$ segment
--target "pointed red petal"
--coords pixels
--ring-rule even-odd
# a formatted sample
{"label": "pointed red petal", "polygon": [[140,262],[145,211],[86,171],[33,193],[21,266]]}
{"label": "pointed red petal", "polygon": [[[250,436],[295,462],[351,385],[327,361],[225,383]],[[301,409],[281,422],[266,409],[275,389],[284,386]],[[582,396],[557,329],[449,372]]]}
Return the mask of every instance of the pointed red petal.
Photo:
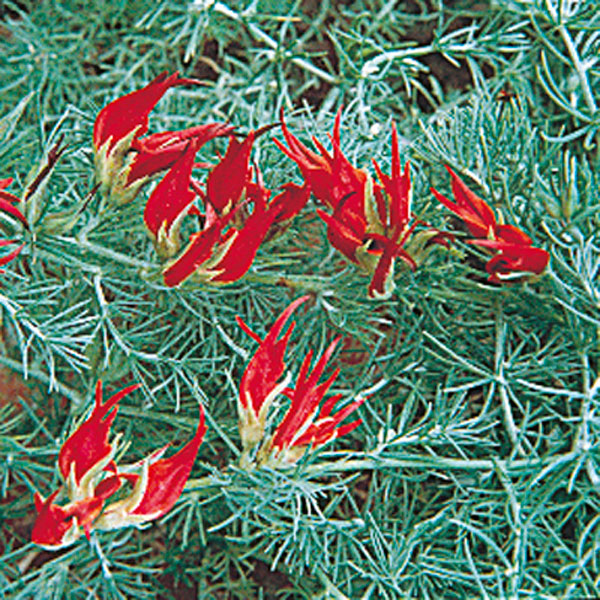
{"label": "pointed red petal", "polygon": [[94,145],[97,151],[108,139],[112,138],[109,149],[113,148],[116,143],[138,127],[137,136],[143,135],[147,131],[149,114],[168,89],[175,86],[201,83],[193,79],[181,78],[177,72],[169,75],[164,71],[145,87],[118,98],[104,107],[97,116],[94,126],[93,137]]}
{"label": "pointed red petal", "polygon": [[199,423],[193,438],[171,457],[158,460],[149,465],[148,482],[144,494],[139,504],[128,514],[142,516],[147,516],[151,519],[155,519],[167,513],[174,505],[181,494],[190,474],[206,430],[204,411],[203,407],[199,404]]}
{"label": "pointed red petal", "polygon": [[189,142],[185,150],[156,187],[148,199],[144,213],[144,222],[155,237],[165,223],[167,236],[172,224],[182,212],[186,210],[195,198],[195,194],[190,189],[190,181],[196,149],[194,142]]}
{"label": "pointed red petal", "polygon": [[281,223],[288,221],[297,215],[307,203],[310,196],[310,187],[306,184],[299,186],[293,183],[287,183],[282,186],[283,191],[274,198],[269,205],[269,211],[274,213],[274,222]]}
{"label": "pointed red petal", "polygon": [[296,388],[292,391],[290,407],[273,435],[272,444],[273,448],[280,449],[297,444],[294,438],[314,414],[327,391],[339,374],[339,370],[334,371],[332,375],[322,383],[317,384],[340,339],[338,338],[331,343],[317,363],[310,375],[308,372],[312,355],[310,352],[303,362],[297,378]]}
{"label": "pointed red petal", "polygon": [[295,323],[292,322],[283,336],[278,339],[288,319],[297,307],[308,300],[310,296],[303,296],[290,304],[281,314],[272,325],[264,340],[262,340],[248,328],[238,316],[238,323],[244,331],[260,344],[247,366],[241,380],[239,392],[240,404],[247,409],[250,400],[255,416],[259,413],[266,398],[279,383],[285,369],[284,355]]}
{"label": "pointed red petal", "polygon": [[131,385],[116,393],[104,403],[102,403],[102,384],[99,380],[96,387],[96,398],[94,407],[89,417],[70,435],[61,448],[58,459],[58,465],[64,480],[68,478],[72,465],[74,465],[75,473],[75,482],[78,484],[87,471],[110,453],[111,447],[108,443],[108,436],[110,428],[116,416],[118,408],[114,408],[122,398],[138,388],[139,384]]}
{"label": "pointed red petal", "polygon": [[71,526],[71,520],[68,516],[68,513],[61,507],[52,503],[61,490],[56,490],[44,501],[36,493],[36,507],[38,514],[32,530],[31,539],[33,543],[49,547],[61,545],[64,536]]}
{"label": "pointed red petal", "polygon": [[208,177],[206,186],[208,199],[220,215],[236,206],[239,202],[243,192],[250,179],[249,166],[250,155],[255,135],[252,130],[243,142],[239,142],[232,136],[226,154],[213,169]]}
{"label": "pointed red petal", "polygon": [[549,254],[546,250],[536,247],[519,244],[512,244],[500,241],[482,240],[473,240],[468,243],[497,250],[501,251],[486,264],[486,271],[496,280],[498,280],[498,275],[507,275],[514,272],[527,272],[537,274],[543,273],[549,261]]}
{"label": "pointed red petal", "polygon": [[211,255],[214,247],[219,240],[221,233],[221,223],[217,220],[208,228],[192,236],[190,243],[178,258],[164,270],[163,274],[165,285],[172,287],[179,285],[194,273],[194,271],[206,261]]}
{"label": "pointed red petal", "polygon": [[452,191],[458,207],[461,209],[461,214],[457,213],[464,221],[471,234],[475,237],[487,237],[490,231],[494,232],[496,227],[496,219],[493,210],[487,203],[468,188],[461,178],[448,166],[445,167],[451,176],[452,180]]}

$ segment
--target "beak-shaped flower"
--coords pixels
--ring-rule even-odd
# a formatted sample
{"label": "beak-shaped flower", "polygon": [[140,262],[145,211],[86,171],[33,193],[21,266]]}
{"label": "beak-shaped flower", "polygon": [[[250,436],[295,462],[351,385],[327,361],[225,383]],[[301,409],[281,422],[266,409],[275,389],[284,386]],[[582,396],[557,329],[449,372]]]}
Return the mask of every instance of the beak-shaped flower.
{"label": "beak-shaped flower", "polygon": [[[205,431],[204,414],[201,406],[199,423],[194,437],[170,458],[162,458],[169,445],[163,447],[139,463],[119,469],[114,461],[119,437],[109,443],[110,429],[117,415],[119,401],[139,386],[132,385],[115,394],[105,402],[102,401],[102,386],[98,381],[94,407],[90,415],[65,442],[59,453],[58,466],[65,485],[44,500],[38,493],[35,498],[38,515],[31,537],[35,543],[54,549],[70,544],[80,537],[82,531],[87,537],[92,529],[112,529],[146,522],[157,518],[169,511],[178,499],[189,476]],[[68,503],[60,505],[55,502],[59,494],[68,496]],[[123,496],[121,490],[124,484],[131,488],[130,493]]]}
{"label": "beak-shaped flower", "polygon": [[[106,467],[112,459],[116,450],[116,444],[109,444],[108,439],[110,430],[118,411],[117,405],[120,400],[138,388],[139,384],[129,386],[118,392],[105,402],[102,401],[102,382],[98,381],[95,392],[95,402],[93,410],[89,416],[69,437],[59,451],[58,466],[64,481],[71,485],[70,495],[79,498],[89,495],[89,485],[93,483],[92,478]],[[81,490],[83,480],[87,485]]]}
{"label": "beak-shaped flower", "polygon": [[481,239],[491,238],[494,234],[497,226],[494,212],[488,204],[471,191],[449,166],[445,166],[451,176],[452,180],[452,191],[456,202],[451,201],[432,187],[431,190],[435,197],[447,208],[453,212],[464,222],[466,227],[473,237]]}
{"label": "beak-shaped flower", "polygon": [[235,128],[224,123],[215,122],[178,131],[171,131],[158,133],[138,139],[132,141],[133,158],[129,164],[126,183],[129,186],[136,182],[141,182],[154,175],[171,167],[191,143],[195,148],[196,152],[205,144],[214,138],[231,135]]}
{"label": "beak-shaped flower", "polygon": [[32,542],[51,550],[55,550],[69,545],[75,542],[81,535],[80,525],[89,533],[89,523],[98,514],[102,504],[102,500],[94,497],[84,500],[71,503],[63,507],[53,503],[61,490],[57,490],[45,499],[37,492],[34,497],[35,504],[38,515],[32,531]]}
{"label": "beak-shaped flower", "polygon": [[173,507],[182,492],[191,470],[206,431],[204,409],[199,404],[200,416],[195,435],[177,452],[169,458],[160,458],[167,449],[168,445],[134,466],[141,470],[141,474],[128,477],[134,484],[133,490],[129,496],[105,507],[95,526],[100,529],[112,529],[144,523],[161,517]]}
{"label": "beak-shaped flower", "polygon": [[345,212],[350,211],[359,215],[363,214],[364,190],[368,175],[363,171],[352,166],[341,150],[340,139],[341,108],[336,115],[333,134],[330,138],[332,145],[332,153],[328,152],[320,142],[313,137],[313,141],[320,154],[311,151],[288,130],[281,112],[281,125],[287,147],[277,139],[273,140],[279,148],[298,165],[305,179],[305,183],[309,185],[316,198],[322,202],[330,209],[335,211],[342,201],[345,205]]}
{"label": "beak-shaped flower", "polygon": [[177,72],[169,75],[164,71],[145,87],[125,95],[111,102],[102,109],[96,119],[93,132],[93,141],[96,152],[105,154],[108,158],[113,152],[122,151],[118,147],[123,141],[129,139],[126,150],[128,150],[132,140],[147,132],[149,114],[165,93],[173,86],[195,84],[200,83],[194,79],[181,78]]}
{"label": "beak-shaped flower", "polygon": [[432,192],[438,200],[462,219],[468,230],[475,239],[467,240],[468,243],[498,251],[486,264],[489,282],[500,283],[521,278],[528,274],[541,274],[545,269],[549,261],[548,251],[533,246],[531,238],[524,232],[514,225],[498,223],[491,207],[469,189],[463,181],[448,166],[446,167],[452,178],[452,189],[455,199],[454,203],[432,188]]}
{"label": "beak-shaped flower", "polygon": [[365,190],[368,179],[367,173],[352,166],[341,150],[340,128],[341,122],[341,108],[336,115],[333,132],[330,137],[333,152],[329,153],[319,141],[313,138],[313,142],[319,153],[312,152],[290,132],[281,113],[281,126],[287,146],[275,139],[277,146],[298,165],[305,181],[305,186],[309,188],[318,200],[331,210],[331,214],[323,210],[317,210],[318,215],[327,224],[327,235],[330,243],[352,262],[358,264],[357,251],[363,244],[367,226],[365,215]]}
{"label": "beak-shaped flower", "polygon": [[361,418],[340,427],[342,421],[353,412],[364,402],[364,398],[356,400],[334,414],[331,414],[338,401],[342,398],[342,394],[333,395],[319,408],[320,404],[339,373],[339,368],[323,382],[318,383],[326,366],[341,338],[337,338],[329,346],[310,372],[312,351],[304,358],[294,389],[283,391],[292,401],[289,408],[280,424],[276,429],[271,441],[271,446],[276,454],[283,453],[286,458],[293,460],[303,453],[308,444],[316,447],[351,431],[361,424]]}
{"label": "beak-shaped flower", "polygon": [[103,189],[108,192],[115,202],[122,204],[132,200],[144,184],[154,175],[171,167],[185,150],[190,140],[194,140],[196,150],[213,138],[231,134],[234,128],[223,123],[212,123],[179,131],[162,132],[141,138],[147,132],[149,115],[157,103],[171,87],[182,85],[193,85],[201,83],[193,79],[179,77],[178,72],[169,76],[165,71],[143,88],[123,96],[106,105],[99,113],[94,126],[93,139],[97,174]]}
{"label": "beak-shaped flower", "polygon": [[237,317],[238,325],[253,339],[260,344],[242,376],[239,393],[239,402],[238,406],[240,421],[239,425],[242,442],[245,448],[251,448],[263,439],[267,415],[269,407],[278,394],[289,384],[289,380],[281,380],[284,374],[285,366],[284,357],[288,342],[295,324],[293,320],[284,335],[280,336],[287,321],[296,308],[308,300],[309,296],[303,296],[290,304],[277,319],[263,340],[255,334],[241,318]]}
{"label": "beak-shaped flower", "polygon": [[[312,351],[305,357],[294,388],[289,387],[292,379],[289,375],[283,378],[285,367],[284,356],[294,325],[293,320],[284,333],[286,322],[297,307],[308,300],[308,296],[304,296],[291,303],[277,319],[262,341],[239,317],[238,323],[247,334],[260,344],[245,371],[241,381],[238,407],[240,416],[240,432],[246,453],[262,441],[257,457],[259,461],[268,460],[271,455],[292,462],[298,459],[308,446],[315,447],[351,431],[361,423],[360,419],[343,426],[342,421],[359,407],[365,399],[358,399],[332,415],[335,405],[342,398],[341,394],[332,396],[318,408],[338,374],[337,370],[323,382],[319,381],[340,339],[333,341],[311,371]],[[280,394],[289,397],[291,405],[271,437],[264,437],[268,411],[274,399]]]}
{"label": "beak-shaped flower", "polygon": [[317,140],[312,139],[320,154],[310,150],[289,132],[282,116],[282,128],[287,146],[276,140],[278,147],[297,163],[305,179],[305,184],[332,212],[318,209],[317,213],[327,226],[327,236],[330,243],[350,261],[360,266],[372,276],[368,291],[369,298],[387,299],[394,290],[394,263],[398,257],[414,270],[436,242],[446,245],[444,235],[433,229],[418,232],[409,240],[417,225],[425,223],[414,221],[411,209],[411,183],[408,163],[402,168],[399,153],[398,134],[394,123],[392,130],[392,170],[389,176],[383,173],[377,162],[373,162],[380,184],[374,183],[368,173],[352,166],[341,150],[340,139],[340,123],[341,111],[338,111],[331,140],[333,153],[328,152]]}
{"label": "beak-shaped flower", "polygon": [[207,200],[218,214],[223,216],[227,214],[238,205],[251,179],[251,171],[249,164],[251,151],[255,138],[255,134],[252,130],[243,141],[239,142],[235,137],[231,137],[226,154],[212,170],[207,178],[206,187]]}

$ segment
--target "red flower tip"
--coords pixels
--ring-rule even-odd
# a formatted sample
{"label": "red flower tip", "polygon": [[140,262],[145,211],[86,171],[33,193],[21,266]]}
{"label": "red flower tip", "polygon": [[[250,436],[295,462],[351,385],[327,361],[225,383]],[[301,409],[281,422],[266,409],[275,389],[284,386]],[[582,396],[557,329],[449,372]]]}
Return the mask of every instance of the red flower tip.
{"label": "red flower tip", "polygon": [[278,223],[287,223],[301,211],[307,203],[310,196],[310,187],[305,183],[302,187],[292,183],[287,183],[281,186],[283,191],[272,200],[269,206],[269,211],[273,212],[274,221]]}
{"label": "red flower tip", "polygon": [[[21,199],[13,194],[5,191],[0,186],[0,211],[5,213],[18,220],[25,228],[29,229],[29,225],[27,220],[23,213],[15,206],[20,203]],[[3,181],[13,181],[9,179]]]}
{"label": "red flower tip", "polygon": [[310,150],[290,133],[281,114],[281,126],[287,146],[275,139],[276,146],[298,165],[305,179],[305,184],[309,186],[316,197],[334,211],[339,204],[352,194],[353,198],[345,208],[360,213],[364,197],[364,188],[368,175],[359,169],[354,168],[341,151],[340,140],[341,108],[336,115],[333,132],[330,138],[334,150],[330,154],[319,141],[313,138],[313,142],[320,154]]}
{"label": "red flower tip", "polygon": [[[319,382],[341,338],[334,340],[311,369],[313,352],[309,352],[302,363],[294,388],[290,388],[291,376],[283,377],[286,368],[284,357],[294,325],[293,321],[286,327],[290,316],[297,307],[308,300],[310,296],[303,296],[290,304],[274,322],[264,339],[259,338],[238,316],[237,322],[244,331],[259,343],[259,347],[251,359],[242,377],[239,396],[240,432],[245,450],[249,451],[262,441],[262,445],[257,455],[259,461],[274,453],[292,461],[309,445],[317,446],[349,431],[358,425],[360,420],[342,427],[341,422],[361,404],[362,400],[357,401],[332,415],[333,408],[342,395],[332,396],[318,408],[340,371],[334,371],[325,381]],[[291,405],[271,438],[264,438],[268,410],[272,402],[280,394],[290,397]]]}

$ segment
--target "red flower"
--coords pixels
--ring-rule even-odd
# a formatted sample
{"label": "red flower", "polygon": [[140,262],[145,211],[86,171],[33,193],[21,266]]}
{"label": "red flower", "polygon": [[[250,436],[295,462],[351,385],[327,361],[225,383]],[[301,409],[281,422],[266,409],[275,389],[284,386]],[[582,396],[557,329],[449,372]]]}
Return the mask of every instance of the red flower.
{"label": "red flower", "polygon": [[334,150],[331,155],[316,138],[312,138],[319,154],[312,151],[303,144],[288,130],[281,111],[281,126],[288,148],[275,138],[274,141],[279,148],[298,165],[307,183],[316,197],[334,212],[342,202],[347,205],[345,211],[352,211],[359,215],[363,214],[364,192],[367,176],[365,172],[352,166],[341,150],[340,137],[341,109],[339,109],[335,120],[333,134],[330,138]]}
{"label": "red flower", "polygon": [[[142,461],[119,470],[114,461],[119,436],[110,444],[108,436],[118,410],[117,403],[139,386],[134,384],[122,390],[103,403],[101,382],[97,382],[95,406],[90,415],[64,443],[59,453],[58,466],[65,485],[53,493],[45,500],[37,493],[35,498],[38,515],[32,533],[32,542],[53,549],[73,543],[83,532],[87,537],[92,529],[105,530],[154,520],[169,511],[178,499],[189,476],[206,428],[204,424],[204,413],[201,406],[199,423],[195,436],[174,455],[166,459],[161,457],[167,449],[168,445],[158,450]],[[132,488],[130,493],[109,503],[124,483],[129,484]],[[69,500],[65,505],[59,505],[54,502],[62,490]]]}
{"label": "red flower", "polygon": [[106,105],[99,113],[94,125],[93,140],[96,153],[96,165],[99,179],[104,188],[110,192],[112,198],[121,203],[131,200],[150,177],[170,167],[185,150],[190,139],[195,141],[196,149],[215,137],[231,134],[234,128],[222,123],[212,123],[179,131],[162,132],[141,138],[147,131],[149,114],[168,89],[175,86],[200,84],[196,79],[181,78],[177,72],[169,75],[164,71],[145,87],[123,96]]}
{"label": "red flower", "polygon": [[[356,400],[332,415],[333,408],[343,395],[338,394],[331,397],[319,407],[328,390],[339,374],[338,369],[323,382],[319,381],[340,339],[333,341],[311,371],[312,350],[304,359],[294,388],[288,387],[291,377],[282,378],[285,369],[284,354],[294,326],[294,321],[282,335],[286,322],[297,307],[308,300],[309,296],[303,296],[290,304],[277,319],[263,340],[258,336],[238,317],[238,323],[247,334],[260,344],[245,371],[241,381],[239,398],[240,432],[245,449],[249,450],[262,441],[258,456],[268,458],[272,453],[293,462],[309,445],[315,447],[347,433],[361,424],[359,419],[341,427],[342,421],[359,407],[365,399]],[[272,436],[265,439],[264,434],[268,408],[279,393],[287,396],[292,403]]]}
{"label": "red flower", "polygon": [[79,488],[84,477],[102,471],[112,459],[116,446],[108,443],[108,435],[118,411],[117,404],[124,397],[138,388],[140,384],[135,384],[127,387],[115,394],[103,404],[102,401],[102,382],[98,381],[95,392],[95,402],[93,410],[89,416],[71,435],[60,448],[58,459],[58,466],[64,481],[68,482],[72,486],[71,493],[76,494],[75,489]]}
{"label": "red flower", "polygon": [[108,155],[112,153],[123,140],[130,137],[129,146],[134,137],[137,138],[147,132],[149,114],[169,88],[180,85],[199,84],[197,80],[181,78],[177,72],[169,75],[164,71],[143,88],[125,95],[111,102],[102,109],[96,119],[93,132],[93,142],[97,152],[103,151]]}
{"label": "red flower", "polygon": [[445,166],[451,176],[452,180],[452,191],[456,202],[454,203],[433,188],[431,190],[435,197],[445,206],[462,219],[472,236],[476,238],[486,239],[494,235],[497,227],[496,219],[493,211],[488,204],[471,191],[466,185],[454,172],[449,166]]}
{"label": "red flower", "polygon": [[436,190],[431,188],[434,195],[438,200],[462,219],[474,239],[466,241],[468,243],[500,251],[487,262],[486,267],[491,282],[498,283],[511,279],[519,278],[528,273],[541,274],[545,269],[549,261],[548,251],[533,246],[532,239],[517,226],[497,223],[493,209],[483,200],[473,193],[451,168],[446,166],[452,178],[452,189],[456,202],[450,201]]}
{"label": "red flower", "polygon": [[[242,143],[231,138],[226,154],[207,176],[205,193],[199,184],[191,179],[195,149],[192,142],[156,188],[147,203],[144,218],[149,230],[155,238],[158,251],[166,257],[174,256],[179,248],[178,225],[186,214],[196,214],[203,221],[201,231],[191,235],[188,245],[164,270],[164,279],[167,286],[177,286],[193,275],[202,281],[218,284],[225,284],[238,280],[248,271],[260,246],[275,223],[283,226],[300,211],[308,199],[309,190],[290,184],[270,203],[270,192],[262,184],[260,173],[256,168],[256,182],[251,182],[252,172],[249,163],[254,135],[252,131]],[[194,206],[195,194],[199,194],[204,204],[204,215]]]}

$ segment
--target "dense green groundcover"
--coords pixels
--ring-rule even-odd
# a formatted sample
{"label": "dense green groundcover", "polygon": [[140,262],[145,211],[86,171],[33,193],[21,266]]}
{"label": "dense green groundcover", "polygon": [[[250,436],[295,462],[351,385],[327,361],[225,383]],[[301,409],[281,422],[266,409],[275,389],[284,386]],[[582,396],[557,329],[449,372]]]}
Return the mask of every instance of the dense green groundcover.
{"label": "dense green groundcover", "polygon": [[[593,597],[600,584],[600,339],[600,211],[598,173],[600,133],[600,14],[596,0],[573,0],[247,1],[20,0],[0,2],[0,179],[14,177],[10,192],[21,194],[61,135],[68,148],[32,200],[38,210],[20,256],[4,268],[0,288],[3,395],[0,399],[0,598],[558,598]],[[177,129],[212,121],[231,121],[241,133],[277,122],[282,107],[289,127],[308,145],[312,134],[325,143],[338,107],[343,106],[342,148],[353,164],[369,170],[373,158],[389,173],[391,119],[401,134],[401,159],[411,161],[416,216],[457,236],[451,249],[437,248],[417,271],[398,268],[392,298],[376,301],[366,298],[368,278],[330,247],[313,198],[284,234],[262,245],[249,273],[233,285],[218,287],[189,283],[171,290],[162,283],[158,261],[141,216],[149,188],[124,207],[108,206],[90,192],[95,184],[91,135],[96,114],[107,102],[143,86],[164,70],[202,79],[205,85],[172,89],[151,113],[150,132]],[[113,391],[134,380],[143,387],[123,400],[115,425],[128,458],[139,459],[164,443],[188,441],[196,425],[198,400],[206,407],[208,429],[186,491],[170,514],[143,527],[96,533],[54,553],[31,544],[35,490],[45,495],[58,486],[57,450],[90,408],[97,379]],[[290,300],[309,293],[307,308],[298,311],[288,359],[294,374],[310,347],[321,352],[336,334],[346,338],[330,365],[342,368],[332,390],[348,401],[360,394],[368,398],[358,411],[364,423],[346,436],[305,456],[292,468],[246,468],[240,464],[237,401],[239,379],[256,346],[234,322],[238,314],[262,336]],[[459,222],[433,199],[429,186],[450,195],[447,163],[473,190],[552,255],[544,275],[498,286],[485,281],[485,251],[464,244]],[[282,133],[276,128],[258,139],[253,154],[270,189],[301,178],[296,166],[271,142]],[[225,141],[216,139],[203,150],[206,161],[225,150]],[[281,418],[286,400],[282,396],[275,408]]]}

